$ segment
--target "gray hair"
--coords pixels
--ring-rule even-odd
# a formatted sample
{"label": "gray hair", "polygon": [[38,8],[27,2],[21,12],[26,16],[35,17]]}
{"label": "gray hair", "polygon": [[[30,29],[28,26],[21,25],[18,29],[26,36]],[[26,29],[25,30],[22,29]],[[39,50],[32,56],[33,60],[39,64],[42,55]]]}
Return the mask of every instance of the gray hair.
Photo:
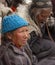
{"label": "gray hair", "polygon": [[41,14],[39,13],[43,10],[48,10],[49,9],[52,14],[52,8],[36,8],[36,15]]}

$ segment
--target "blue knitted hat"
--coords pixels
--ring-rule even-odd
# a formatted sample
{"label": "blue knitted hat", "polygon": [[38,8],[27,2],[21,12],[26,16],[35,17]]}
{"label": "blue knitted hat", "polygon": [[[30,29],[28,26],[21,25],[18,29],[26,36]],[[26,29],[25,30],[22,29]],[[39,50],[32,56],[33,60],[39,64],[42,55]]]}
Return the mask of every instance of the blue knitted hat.
{"label": "blue knitted hat", "polygon": [[19,16],[15,14],[11,14],[13,15],[6,16],[3,18],[2,25],[2,33],[4,33],[9,32],[21,27],[29,25],[28,24],[28,22],[24,20],[24,19]]}
{"label": "blue knitted hat", "polygon": [[34,7],[35,5],[36,7],[37,8],[48,8],[52,7],[52,5],[51,0],[33,0]]}

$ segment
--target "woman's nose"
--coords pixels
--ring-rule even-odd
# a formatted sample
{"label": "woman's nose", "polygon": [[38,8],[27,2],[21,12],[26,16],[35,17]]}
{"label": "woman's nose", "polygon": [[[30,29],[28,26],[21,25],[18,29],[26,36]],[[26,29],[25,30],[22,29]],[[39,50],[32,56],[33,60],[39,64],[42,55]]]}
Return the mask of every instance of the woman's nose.
{"label": "woman's nose", "polygon": [[24,34],[26,39],[27,38],[29,37],[29,33],[25,32]]}

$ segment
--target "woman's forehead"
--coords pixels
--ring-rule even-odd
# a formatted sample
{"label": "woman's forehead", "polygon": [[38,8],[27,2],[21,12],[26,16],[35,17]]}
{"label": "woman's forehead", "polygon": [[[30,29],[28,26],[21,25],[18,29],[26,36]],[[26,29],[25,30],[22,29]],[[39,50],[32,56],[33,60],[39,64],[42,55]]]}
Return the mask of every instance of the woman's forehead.
{"label": "woman's forehead", "polygon": [[40,12],[43,11],[52,11],[52,8],[38,8],[36,9],[38,13],[39,10]]}
{"label": "woman's forehead", "polygon": [[44,9],[40,11],[42,12],[40,13],[48,13],[52,11],[49,9],[44,10],[46,9]]}
{"label": "woman's forehead", "polygon": [[50,8],[40,8],[42,9],[37,9],[37,10],[36,14],[40,13],[38,14],[42,13],[43,14],[52,13],[52,9]]}

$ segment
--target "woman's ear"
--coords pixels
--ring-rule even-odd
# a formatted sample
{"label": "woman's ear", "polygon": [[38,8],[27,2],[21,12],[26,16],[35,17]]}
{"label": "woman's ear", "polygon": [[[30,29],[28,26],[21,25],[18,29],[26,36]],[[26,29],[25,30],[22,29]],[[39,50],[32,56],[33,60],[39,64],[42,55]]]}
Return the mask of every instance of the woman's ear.
{"label": "woman's ear", "polygon": [[9,33],[7,33],[7,37],[10,39],[12,39],[12,35],[9,31]]}

